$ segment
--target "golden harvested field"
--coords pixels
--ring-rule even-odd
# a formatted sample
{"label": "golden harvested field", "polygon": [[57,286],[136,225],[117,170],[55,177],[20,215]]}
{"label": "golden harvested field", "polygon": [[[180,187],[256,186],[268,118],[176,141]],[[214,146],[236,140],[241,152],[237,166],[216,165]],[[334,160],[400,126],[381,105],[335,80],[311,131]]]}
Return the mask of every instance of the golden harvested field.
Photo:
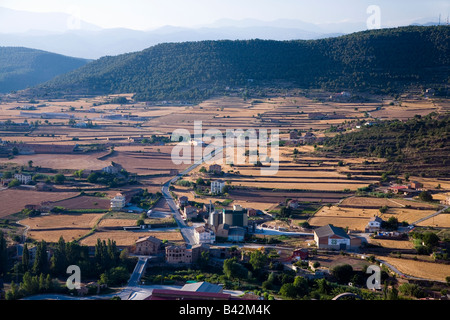
{"label": "golden harvested field", "polygon": [[396,217],[397,218],[399,222],[401,222],[405,221],[409,223],[412,223],[420,219],[430,215],[436,212],[436,210],[418,210],[399,208],[393,208],[395,209],[390,209],[385,213],[380,215],[381,218],[386,221],[387,220],[392,216]]}
{"label": "golden harvested field", "polygon": [[129,231],[109,231],[105,232],[96,232],[88,237],[87,237],[80,241],[82,245],[94,246],[98,239],[107,241],[106,240],[110,239],[116,241],[117,246],[129,246],[134,245],[136,241],[140,238],[149,236],[153,236],[161,240],[167,240],[173,242],[184,242],[183,237],[179,231],[165,232],[143,232],[139,231],[135,232]]}
{"label": "golden harvested field", "polygon": [[66,199],[74,196],[78,194],[78,192],[40,192],[32,190],[12,189],[0,190],[0,218],[19,212],[28,204],[38,205],[42,202],[47,201],[57,201]]}
{"label": "golden harvested field", "polygon": [[417,226],[421,226],[446,228],[450,228],[450,214],[448,213],[446,214],[440,214],[436,216],[421,222],[417,224]]}
{"label": "golden harvested field", "polygon": [[[248,163],[248,157],[238,160],[241,155],[237,147],[231,155],[228,148],[223,155],[223,160],[219,159],[216,163],[222,165],[222,171],[228,174],[221,178],[230,182],[232,186],[237,186],[261,188],[274,189],[290,189],[324,191],[342,191],[345,189],[354,190],[368,185],[377,181],[377,177],[364,177],[366,180],[357,176],[353,176],[349,179],[346,172],[342,171],[343,167],[338,167],[337,162],[326,158],[314,157],[308,155],[298,155],[299,164],[294,161],[293,153],[294,147],[281,147],[279,150],[279,167],[275,169],[277,174],[264,176],[260,168]],[[209,177],[199,173],[201,166],[191,173],[187,180],[195,181],[199,177]],[[346,164],[356,163],[360,163],[366,159],[349,159]],[[233,166],[226,164],[232,162]],[[271,151],[267,151],[271,157]],[[261,159],[265,156],[260,154]],[[209,164],[203,165],[207,168]],[[308,148],[305,152],[310,152]]]}
{"label": "golden harvested field", "polygon": [[392,249],[414,249],[414,245],[412,241],[406,240],[399,240],[379,239],[371,239],[370,238],[369,243],[376,245],[383,246],[381,247]]}
{"label": "golden harvested field", "polygon": [[[184,196],[188,197],[189,201],[195,201],[199,203],[209,204],[211,200],[213,204],[217,201],[221,202],[225,200],[225,198],[213,197],[206,197],[208,196],[200,197],[194,197],[193,193],[186,188],[177,186],[175,192],[178,197]],[[250,208],[258,210],[270,210],[279,204],[275,203],[269,201],[265,202],[264,201],[260,202],[249,201],[245,200],[239,200],[237,201],[233,201],[230,205],[231,207],[236,204],[238,204],[245,208]]]}
{"label": "golden harvested field", "polygon": [[103,161],[96,159],[102,154],[98,153],[92,154],[44,154],[22,155],[15,156],[14,160],[1,159],[0,163],[12,162],[22,166],[27,166],[29,160],[33,161],[33,166],[39,166],[44,168],[61,169],[68,169],[77,170],[82,169],[99,170],[106,166],[110,165],[110,161]]}
{"label": "golden harvested field", "polygon": [[431,204],[420,202],[411,201],[400,199],[379,198],[363,197],[350,197],[343,200],[341,205],[346,206],[353,206],[357,207],[361,206],[361,207],[365,206],[370,207],[376,206],[377,207],[387,206],[391,208],[400,208],[404,207],[408,205],[414,208],[420,207],[433,209],[436,207]]}
{"label": "golden harvested field", "polygon": [[396,268],[401,272],[407,275],[420,278],[429,279],[437,281],[445,281],[446,277],[450,276],[450,265],[441,264],[426,262],[410,260],[398,258],[389,257],[381,256],[376,257],[383,260],[392,265]]}
{"label": "golden harvested field", "polygon": [[68,215],[51,215],[29,218],[19,221],[23,225],[29,226],[28,236],[38,241],[43,240],[47,242],[57,242],[61,236],[67,241],[71,241],[79,238],[89,232],[103,215],[104,214],[72,214]]}
{"label": "golden harvested field", "polygon": [[399,222],[405,221],[409,223],[412,223],[435,212],[435,210],[416,210],[413,208],[390,208],[387,213],[381,214],[378,209],[353,208],[333,206],[330,208],[324,207],[317,212],[308,222],[314,226],[322,226],[330,223],[336,226],[346,228],[344,227],[349,227],[349,229],[354,230],[364,231],[365,227],[370,219],[374,216],[379,216],[386,221],[392,216],[397,218]]}
{"label": "golden harvested field", "polygon": [[394,119],[405,120],[413,117],[417,114],[424,116],[434,111],[438,111],[441,107],[437,104],[435,104],[432,100],[409,100],[407,99],[402,101],[402,106],[389,106],[385,105],[381,110],[370,112],[373,117],[384,119]]}
{"label": "golden harvested field", "polygon": [[330,207],[324,206],[311,218],[308,221],[310,225],[319,227],[328,224],[332,224],[335,226],[344,228],[347,227],[352,230],[364,231],[365,227],[371,218],[376,215],[379,215],[379,211],[376,209],[342,208],[335,206]]}
{"label": "golden harvested field", "polygon": [[136,220],[130,219],[104,219],[98,224],[99,228],[104,227],[121,227],[132,226],[136,226]]}

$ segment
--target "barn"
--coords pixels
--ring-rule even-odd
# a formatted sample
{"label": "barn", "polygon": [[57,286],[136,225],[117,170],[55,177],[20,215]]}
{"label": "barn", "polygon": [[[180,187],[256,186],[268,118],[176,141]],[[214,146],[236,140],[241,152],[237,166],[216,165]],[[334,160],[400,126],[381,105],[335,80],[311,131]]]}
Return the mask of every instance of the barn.
{"label": "barn", "polygon": [[361,245],[361,239],[351,236],[346,233],[344,229],[336,227],[331,224],[327,225],[314,230],[314,239],[318,248],[323,249],[348,250],[353,250],[358,249]]}

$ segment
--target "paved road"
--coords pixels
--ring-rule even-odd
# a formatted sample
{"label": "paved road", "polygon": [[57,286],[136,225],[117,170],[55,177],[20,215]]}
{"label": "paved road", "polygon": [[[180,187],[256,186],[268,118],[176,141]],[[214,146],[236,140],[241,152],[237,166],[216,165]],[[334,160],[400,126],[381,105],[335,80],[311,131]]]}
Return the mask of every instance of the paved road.
{"label": "paved road", "polygon": [[422,218],[410,224],[412,225],[416,225],[421,222],[432,218],[440,214],[444,211],[448,209],[450,207],[448,206],[444,206],[444,208],[428,216]]}
{"label": "paved road", "polygon": [[179,174],[175,177],[165,183],[162,188],[162,193],[175,219],[188,248],[196,244],[194,236],[194,227],[189,227],[184,220],[181,215],[177,205],[170,192],[170,186],[185,175],[189,173],[205,162],[209,160],[213,157],[213,152],[217,155],[223,152],[224,147],[221,147],[201,159],[196,161],[188,168]]}

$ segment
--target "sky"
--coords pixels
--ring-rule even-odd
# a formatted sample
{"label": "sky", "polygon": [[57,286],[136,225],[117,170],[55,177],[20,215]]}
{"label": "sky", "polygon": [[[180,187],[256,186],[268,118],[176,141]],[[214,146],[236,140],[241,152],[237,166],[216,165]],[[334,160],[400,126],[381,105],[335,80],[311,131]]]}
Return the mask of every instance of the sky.
{"label": "sky", "polygon": [[316,24],[347,22],[365,22],[370,16],[366,9],[373,4],[379,7],[381,27],[389,27],[409,24],[419,20],[432,18],[437,21],[440,13],[444,21],[450,13],[450,1],[436,0],[288,0],[126,0],[0,0],[0,7],[26,11],[41,12],[61,12],[70,14],[88,22],[104,28],[127,28],[139,30],[149,30],[168,25],[186,27],[193,27],[210,24],[218,20],[225,19],[241,20],[246,19],[255,19],[265,21],[272,21],[282,19],[293,19]]}

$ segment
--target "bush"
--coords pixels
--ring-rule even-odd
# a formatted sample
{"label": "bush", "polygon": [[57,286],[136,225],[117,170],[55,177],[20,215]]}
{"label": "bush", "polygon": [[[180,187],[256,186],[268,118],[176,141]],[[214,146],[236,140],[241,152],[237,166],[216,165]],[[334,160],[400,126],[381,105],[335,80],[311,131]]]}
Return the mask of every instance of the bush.
{"label": "bush", "polygon": [[352,266],[348,264],[343,264],[345,265],[340,265],[333,268],[332,270],[332,274],[336,279],[339,283],[348,283],[353,275],[353,270]]}
{"label": "bush", "polygon": [[405,283],[399,286],[399,290],[402,294],[418,298],[422,298],[426,296],[426,295],[422,288],[417,285],[418,284]]}

